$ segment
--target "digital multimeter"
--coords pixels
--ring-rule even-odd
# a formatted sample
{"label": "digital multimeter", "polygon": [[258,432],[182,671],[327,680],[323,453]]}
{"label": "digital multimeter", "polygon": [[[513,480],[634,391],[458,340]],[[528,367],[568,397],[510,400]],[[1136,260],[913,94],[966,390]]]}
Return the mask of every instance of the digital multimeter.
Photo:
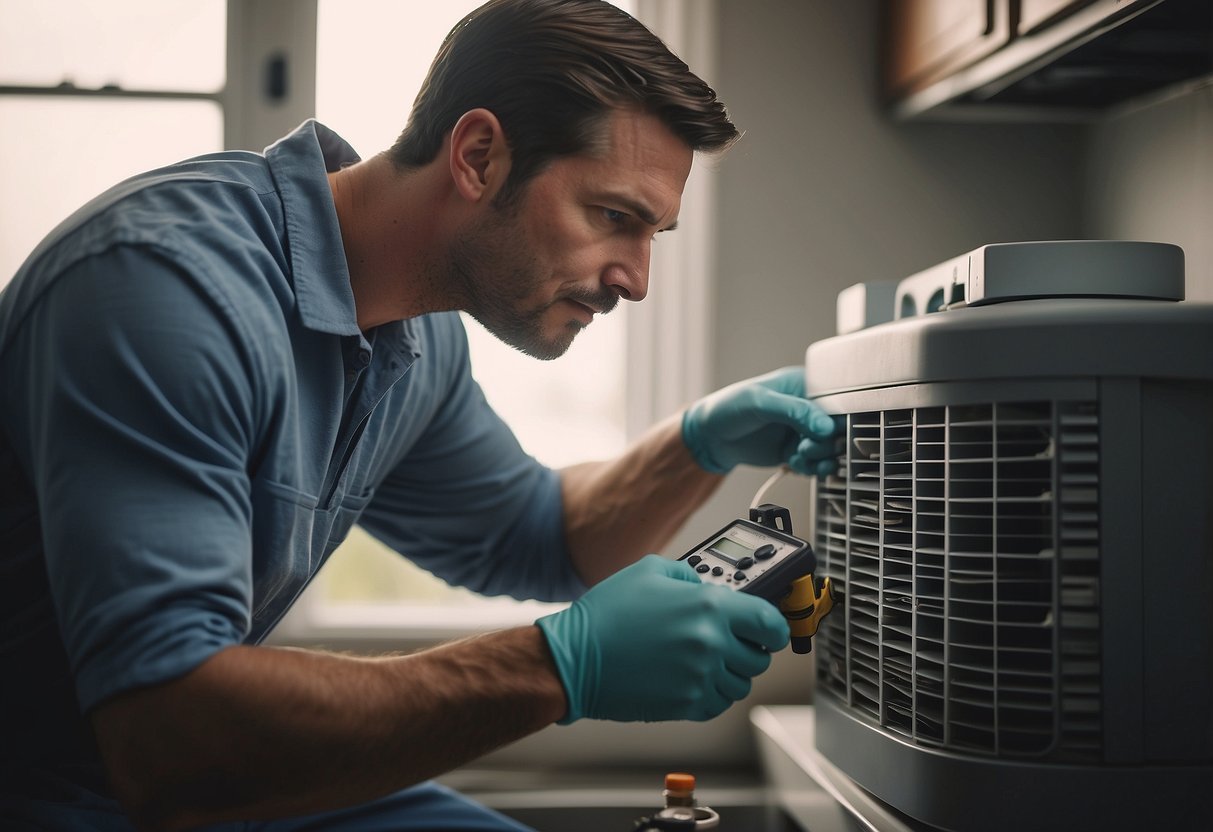
{"label": "digital multimeter", "polygon": [[[811,652],[811,639],[816,633],[820,620],[833,608],[833,593],[829,578],[819,582],[812,577],[817,567],[816,556],[808,543],[792,535],[789,512],[781,507],[767,504],[751,510],[751,520],[737,519],[679,558],[693,567],[703,582],[715,584],[764,598],[779,607],[792,626],[792,646],[795,653]],[[775,528],[782,520],[783,530]]]}
{"label": "digital multimeter", "polygon": [[809,544],[793,536],[741,519],[737,519],[682,556],[696,571],[704,582],[717,584],[762,597],[776,604],[790,591],[792,581],[812,572],[816,569],[816,558]]}

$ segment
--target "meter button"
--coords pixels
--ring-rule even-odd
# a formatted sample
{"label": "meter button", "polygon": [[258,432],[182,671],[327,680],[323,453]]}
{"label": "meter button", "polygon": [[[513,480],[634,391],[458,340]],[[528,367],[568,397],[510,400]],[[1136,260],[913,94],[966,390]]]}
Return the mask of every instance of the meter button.
{"label": "meter button", "polygon": [[713,575],[718,577],[722,575],[724,570],[721,566],[716,566],[711,569]]}
{"label": "meter button", "polygon": [[696,568],[697,573],[707,573],[710,568],[708,564],[704,563],[700,563]]}
{"label": "meter button", "polygon": [[754,559],[747,556],[739,560],[736,565],[740,570],[744,570],[749,568],[754,565]]}
{"label": "meter button", "polygon": [[690,565],[694,566],[700,563],[702,559],[700,555],[696,554],[690,556],[687,560]]}
{"label": "meter button", "polygon": [[738,581],[744,581],[747,577],[745,573],[741,571],[734,572],[733,578]]}
{"label": "meter button", "polygon": [[754,551],[754,556],[757,560],[762,561],[768,559],[774,555],[776,550],[773,544],[768,543],[760,546]]}

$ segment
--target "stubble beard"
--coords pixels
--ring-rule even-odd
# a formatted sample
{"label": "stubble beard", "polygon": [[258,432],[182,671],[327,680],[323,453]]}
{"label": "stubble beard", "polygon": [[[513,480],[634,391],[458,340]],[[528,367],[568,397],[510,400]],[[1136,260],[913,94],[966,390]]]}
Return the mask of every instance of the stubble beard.
{"label": "stubble beard", "polygon": [[584,325],[577,321],[568,321],[555,336],[544,335],[544,320],[552,306],[566,299],[580,302],[605,314],[615,307],[619,296],[607,290],[600,292],[577,288],[561,294],[549,302],[527,306],[529,300],[539,294],[545,282],[539,262],[530,252],[513,207],[502,207],[477,224],[452,245],[447,264],[449,279],[462,295],[464,309],[498,339],[523,353],[541,360],[552,360],[565,354]]}

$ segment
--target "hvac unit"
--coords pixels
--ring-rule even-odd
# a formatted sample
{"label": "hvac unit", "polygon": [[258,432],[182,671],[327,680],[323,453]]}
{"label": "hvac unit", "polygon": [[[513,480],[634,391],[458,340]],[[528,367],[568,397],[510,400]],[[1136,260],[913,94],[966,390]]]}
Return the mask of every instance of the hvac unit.
{"label": "hvac unit", "polygon": [[805,362],[809,396],[847,424],[838,472],[817,485],[813,540],[822,573],[832,579],[838,603],[817,636],[816,744],[819,752],[869,793],[924,825],[959,832],[1012,830],[1213,829],[1213,305],[1184,302],[1183,252],[1158,243],[1071,241],[988,245],[896,284],[861,284],[839,295],[839,335],[811,345]]}

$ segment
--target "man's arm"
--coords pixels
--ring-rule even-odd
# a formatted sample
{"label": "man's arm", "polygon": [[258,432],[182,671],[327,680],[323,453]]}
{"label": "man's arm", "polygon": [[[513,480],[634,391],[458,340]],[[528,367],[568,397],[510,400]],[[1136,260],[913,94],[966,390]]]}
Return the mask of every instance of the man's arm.
{"label": "man's arm", "polygon": [[141,827],[172,829],[225,820],[277,817],[309,813],[370,800],[449,769],[555,721],[572,722],[585,717],[626,721],[712,718],[749,693],[752,678],[768,669],[772,652],[787,646],[790,629],[780,613],[764,599],[705,584],[688,565],[651,555],[600,582],[565,610],[538,619],[536,625],[477,637],[404,658],[362,659],[261,647],[234,646],[223,649],[175,681],[121,693],[94,709],[91,720],[118,798]]}
{"label": "man's arm", "polygon": [[269,818],[317,812],[373,799],[432,777],[556,721],[567,709],[565,694],[543,634],[535,625],[471,638],[409,656],[371,659],[278,648],[237,646],[224,649],[186,675],[171,682],[122,694],[94,709],[92,723],[115,790],[124,807],[141,827],[174,829],[227,820]]}
{"label": "man's arm", "polygon": [[609,461],[585,463],[561,469],[567,545],[578,574],[587,585],[593,585],[646,554],[660,551],[689,517],[718,488],[724,477],[704,471],[694,460],[682,439],[682,414],[655,425],[620,457]]}

